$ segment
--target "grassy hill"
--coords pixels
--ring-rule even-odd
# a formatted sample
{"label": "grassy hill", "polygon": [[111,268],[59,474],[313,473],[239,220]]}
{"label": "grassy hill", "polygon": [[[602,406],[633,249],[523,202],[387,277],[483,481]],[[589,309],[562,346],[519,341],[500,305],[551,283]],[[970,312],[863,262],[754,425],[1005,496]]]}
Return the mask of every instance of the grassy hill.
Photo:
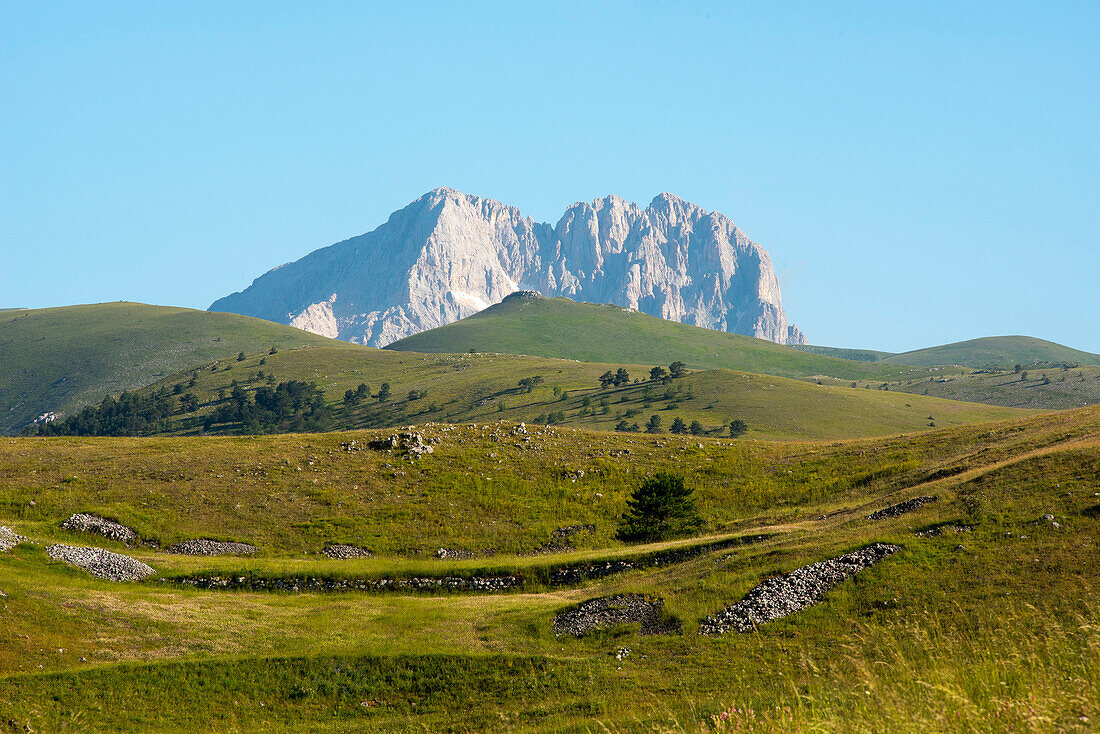
{"label": "grassy hill", "polygon": [[385,347],[389,350],[442,353],[487,352],[535,355],[601,363],[666,364],[679,359],[694,368],[720,368],[795,378],[823,375],[851,379],[886,379],[911,373],[908,368],[895,365],[875,364],[804,352],[763,340],[674,322],[612,305],[575,302],[565,298],[534,297],[516,294],[489,308],[457,322],[413,335]]}
{"label": "grassy hill", "polygon": [[[174,415],[179,432],[199,433],[202,418],[230,394],[234,380],[247,390],[292,379],[318,383],[335,409],[335,429],[407,425],[429,421],[459,423],[506,420],[612,431],[621,420],[644,427],[652,415],[660,416],[664,433],[678,416],[687,424],[698,420],[710,435],[725,434],[730,420],[745,420],[750,438],[829,439],[893,434],[1004,418],[1020,414],[1011,409],[886,392],[818,385],[803,381],[724,370],[703,370],[666,383],[648,381],[650,365],[625,365],[632,377],[646,379],[616,388],[600,389],[598,376],[621,365],[590,363],[506,354],[420,354],[339,344],[331,346],[248,355],[244,362],[231,357],[204,369],[170,375],[148,389],[175,388],[198,395],[203,406],[195,413]],[[343,394],[364,382],[376,396],[383,382],[390,383],[392,396],[385,404],[372,397],[355,406],[344,406]],[[528,392],[518,386],[520,378],[542,376],[543,382]]]}
{"label": "grassy hill", "polygon": [[[0,520],[32,541],[0,556],[0,718],[16,730],[428,731],[1088,731],[1099,716],[1100,555],[1091,551],[1100,526],[1100,407],[905,436],[824,444],[613,435],[552,428],[517,436],[514,425],[423,427],[437,450],[415,462],[381,452],[344,450],[346,441],[364,442],[380,433],[297,435],[252,438],[8,439],[0,442]],[[504,593],[280,593],[197,589],[155,580],[114,585],[48,559],[42,547],[53,541],[101,546],[142,558],[164,578],[205,572],[223,577],[354,578],[409,574],[431,577],[489,571],[535,577],[537,569],[584,560],[596,564],[669,545],[630,548],[611,538],[628,491],[658,469],[683,474],[695,490],[704,522],[692,544],[716,538],[766,536],[760,540],[569,586]],[[698,635],[700,619],[739,599],[761,580],[874,542],[895,543],[901,550],[828,593],[822,603],[744,634]],[[552,616],[587,599],[623,592],[660,597],[683,634],[644,636],[627,624],[579,639],[551,632]],[[97,512],[132,526],[148,541],[211,537],[252,542],[261,548],[255,559],[185,557],[62,531],[58,523],[75,511]],[[558,526],[592,524],[570,553],[534,554]],[[316,554],[328,542],[358,543],[377,553],[364,561],[332,561]],[[925,494],[938,499],[912,512],[876,523],[866,518],[874,510]],[[462,548],[481,555],[469,561],[435,561],[435,547]]]}
{"label": "grassy hill", "polygon": [[869,381],[848,382],[828,379],[823,379],[824,384],[855,385],[862,388],[940,397],[952,400],[970,401],[1001,406],[1034,409],[1066,409],[1100,404],[1100,367],[1032,367],[1017,373],[1013,370],[993,370],[987,369],[959,372],[917,380],[906,380],[885,382]]}
{"label": "grassy hill", "polygon": [[1012,368],[1016,363],[1024,366],[1041,365],[1100,365],[1100,355],[1092,354],[1033,337],[1021,336],[999,336],[982,338],[895,354],[883,358],[880,362],[928,367],[938,365],[956,365],[975,368]]}
{"label": "grassy hill", "polygon": [[243,316],[124,302],[30,310],[0,311],[0,433],[10,433],[48,411],[70,413],[107,395],[142,386],[181,369],[246,351],[254,352],[274,346],[281,349],[333,343],[327,339],[285,326]]}
{"label": "grassy hill", "polygon": [[805,352],[844,359],[866,362],[875,362],[880,361],[887,357],[893,356],[893,353],[875,350],[807,345],[794,345],[792,348]]}

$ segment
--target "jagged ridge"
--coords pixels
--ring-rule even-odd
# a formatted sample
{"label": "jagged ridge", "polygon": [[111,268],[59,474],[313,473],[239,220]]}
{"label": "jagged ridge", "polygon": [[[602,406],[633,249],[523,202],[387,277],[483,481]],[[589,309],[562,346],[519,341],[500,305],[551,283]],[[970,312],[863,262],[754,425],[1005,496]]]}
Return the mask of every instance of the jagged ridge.
{"label": "jagged ridge", "polygon": [[209,310],[240,313],[289,324],[321,335],[377,346],[470,316],[518,290],[533,290],[583,301],[614,303],[667,319],[789,344],[807,343],[801,332],[787,321],[769,254],[720,213],[708,212],[671,194],[660,194],[645,210],[616,196],[573,204],[555,226],[535,222],[513,206],[439,187],[391,216],[386,223],[371,232],[316,251],[295,262],[270,270],[245,290],[216,301]]}

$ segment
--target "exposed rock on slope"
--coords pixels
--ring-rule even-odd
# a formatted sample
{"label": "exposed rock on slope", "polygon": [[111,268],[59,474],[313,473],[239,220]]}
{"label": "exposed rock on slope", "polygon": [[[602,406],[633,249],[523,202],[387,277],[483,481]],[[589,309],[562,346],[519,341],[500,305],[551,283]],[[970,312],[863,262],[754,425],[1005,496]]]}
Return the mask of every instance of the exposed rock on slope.
{"label": "exposed rock on slope", "polygon": [[10,550],[20,543],[25,541],[25,538],[17,534],[12,530],[5,526],[0,526],[0,552],[5,552]]}
{"label": "exposed rock on slope", "polygon": [[846,579],[873,565],[899,550],[898,546],[881,543],[876,544],[835,558],[801,567],[787,574],[767,579],[755,587],[740,601],[703,620],[699,629],[699,634],[716,635],[731,631],[750,632],[761,624],[790,615],[822,601],[825,593]]}
{"label": "exposed rock on slope", "polygon": [[645,210],[614,195],[571,206],[555,226],[537,223],[514,207],[440,187],[397,212],[376,230],[319,250],[259,277],[249,288],[216,301],[210,310],[233,312],[285,323],[322,335],[380,347],[404,337],[469,316],[524,288],[583,301],[613,303],[671,320],[757,337],[784,344],[806,344],[802,332],[787,322],[769,255],[720,213],[705,211],[670,194],[659,194]]}
{"label": "exposed rock on slope", "polygon": [[55,544],[47,547],[47,554],[52,558],[79,567],[96,577],[116,581],[140,581],[155,573],[154,569],[142,562],[124,555],[111,552],[99,548],[70,546],[61,544]]}
{"label": "exposed rock on slope", "polygon": [[83,532],[99,534],[107,538],[128,544],[137,539],[137,533],[132,529],[117,522],[93,515],[84,513],[76,513],[61,524],[62,529],[77,532]]}

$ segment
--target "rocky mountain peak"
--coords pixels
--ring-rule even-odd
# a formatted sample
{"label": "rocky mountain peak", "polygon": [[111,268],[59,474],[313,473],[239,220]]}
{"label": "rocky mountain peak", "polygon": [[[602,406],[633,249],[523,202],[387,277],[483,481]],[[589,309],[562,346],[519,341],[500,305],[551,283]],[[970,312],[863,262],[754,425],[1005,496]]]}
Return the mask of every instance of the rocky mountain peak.
{"label": "rocky mountain peak", "polygon": [[658,194],[645,209],[614,195],[571,205],[555,225],[538,223],[510,205],[439,186],[398,211],[376,230],[316,251],[298,261],[267,272],[246,289],[215,302],[210,309],[240,313],[289,324],[324,335],[377,346],[469,316],[521,289],[587,301],[614,303],[668,319],[754,336],[782,343],[806,343],[800,331],[787,322],[769,256],[727,218],[667,193]]}

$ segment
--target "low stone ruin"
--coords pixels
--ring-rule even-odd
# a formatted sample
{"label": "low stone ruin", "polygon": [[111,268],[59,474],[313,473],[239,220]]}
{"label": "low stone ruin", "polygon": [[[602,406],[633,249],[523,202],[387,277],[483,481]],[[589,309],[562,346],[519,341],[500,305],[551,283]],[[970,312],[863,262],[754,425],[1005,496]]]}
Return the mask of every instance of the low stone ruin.
{"label": "low stone ruin", "polygon": [[921,530],[915,533],[916,537],[929,538],[942,536],[948,534],[958,534],[973,531],[973,526],[957,524],[947,524]]}
{"label": "low stone ruin", "polygon": [[643,635],[674,634],[679,632],[680,626],[678,621],[663,619],[663,600],[638,594],[620,594],[612,596],[591,599],[573,608],[560,613],[554,617],[552,628],[556,635],[569,634],[580,637],[592,631],[624,624],[639,624],[638,632]]}
{"label": "low stone ruin", "polygon": [[790,615],[822,601],[826,592],[857,573],[875,564],[887,556],[900,550],[899,546],[877,543],[871,546],[831,559],[801,567],[789,573],[767,579],[752,589],[738,602],[703,620],[699,628],[699,634],[716,635],[730,631],[749,632],[764,623]]}
{"label": "low stone ruin", "polygon": [[236,555],[243,554],[251,554],[257,552],[258,548],[247,543],[217,541],[206,539],[197,539],[180,542],[166,548],[166,552],[174,554],[200,556]]}
{"label": "low stone ruin", "polygon": [[342,544],[333,544],[327,546],[322,550],[322,554],[329,558],[340,560],[345,560],[369,557],[374,555],[368,550],[357,546]]}
{"label": "low stone ruin", "polygon": [[142,562],[124,555],[93,547],[78,547],[59,544],[49,546],[46,550],[49,557],[83,569],[93,576],[117,582],[128,581],[140,581],[156,573],[154,569]]}
{"label": "low stone ruin", "polygon": [[92,533],[100,535],[106,538],[124,543],[128,545],[138,539],[138,534],[132,529],[115,521],[109,520],[95,515],[84,513],[76,513],[62,523],[61,528],[67,531]]}
{"label": "low stone ruin", "polygon": [[876,511],[867,517],[871,520],[879,520],[896,517],[915,510],[929,503],[938,500],[933,496],[919,496]]}
{"label": "low stone ruin", "polygon": [[291,577],[271,578],[244,576],[233,577],[197,575],[161,579],[167,583],[173,583],[206,590],[241,590],[287,592],[297,593],[308,592],[328,593],[349,592],[413,592],[436,593],[448,592],[459,593],[498,593],[520,588],[523,583],[522,579],[513,575],[461,577],[412,577],[361,579],[310,577]]}
{"label": "low stone ruin", "polygon": [[576,535],[595,532],[596,528],[595,524],[580,524],[560,527],[551,532],[550,539],[535,552],[541,554],[562,552],[574,549],[572,540]]}
{"label": "low stone ruin", "polygon": [[450,549],[439,547],[435,553],[435,558],[442,560],[462,560],[476,558],[476,554],[470,551],[459,549]]}

